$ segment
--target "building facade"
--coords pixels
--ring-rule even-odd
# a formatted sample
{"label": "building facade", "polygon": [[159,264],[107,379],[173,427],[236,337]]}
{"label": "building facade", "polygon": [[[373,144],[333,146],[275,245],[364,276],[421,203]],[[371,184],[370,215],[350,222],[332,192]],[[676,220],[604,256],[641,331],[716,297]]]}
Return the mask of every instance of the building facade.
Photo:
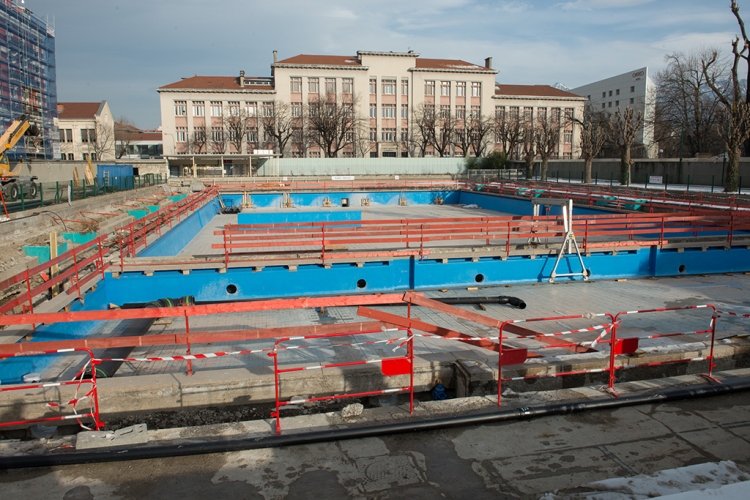
{"label": "building facade", "polygon": [[58,137],[56,76],[55,61],[55,39],[54,30],[45,22],[24,7],[11,0],[0,0],[0,125],[4,131],[17,118],[26,115],[32,126],[33,134],[28,134],[7,155],[12,159],[32,158],[47,159],[59,158],[60,153]]}
{"label": "building facade", "polygon": [[106,161],[115,159],[115,129],[114,118],[107,101],[98,102],[58,103],[60,154],[59,159],[68,160],[79,160]]}
{"label": "building facade", "polygon": [[640,128],[636,137],[636,142],[644,157],[653,158],[657,156],[658,146],[654,139],[654,127],[656,96],[656,86],[649,75],[648,68],[646,67],[572,89],[572,92],[586,97],[592,110],[613,113],[618,109],[623,109],[629,107],[643,114],[645,124]]}
{"label": "building facade", "polygon": [[[275,51],[271,77],[224,77],[194,76],[159,88],[165,155],[249,155],[258,150],[273,150],[288,157],[329,157],[334,148],[328,148],[318,136],[325,136],[318,123],[321,115],[341,120],[337,110],[343,109],[341,116],[357,116],[355,128],[340,131],[342,139],[333,157],[384,157],[484,155],[500,146],[493,131],[482,130],[480,134],[477,127],[492,127],[496,120],[511,116],[515,109],[532,109],[529,119],[550,115],[582,114],[584,98],[546,86],[497,86],[491,58],[479,65],[460,60],[426,59],[413,52],[383,52],[359,51],[356,56],[300,55],[278,61]],[[267,129],[283,114],[288,117],[289,138],[280,152],[279,142]],[[570,157],[576,148],[572,129],[570,134],[561,133],[559,156]],[[240,116],[247,124],[242,140],[227,129],[227,123]]]}

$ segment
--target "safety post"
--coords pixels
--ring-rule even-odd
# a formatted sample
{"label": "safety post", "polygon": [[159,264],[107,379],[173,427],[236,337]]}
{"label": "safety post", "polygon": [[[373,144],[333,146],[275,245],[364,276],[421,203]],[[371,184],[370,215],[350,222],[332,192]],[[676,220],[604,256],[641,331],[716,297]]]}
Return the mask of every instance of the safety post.
{"label": "safety post", "polygon": [[[19,385],[0,385],[0,392],[21,391],[58,387],[75,386],[75,392],[74,397],[63,403],[49,402],[45,405],[49,408],[61,408],[72,407],[74,413],[70,415],[64,415],[8,422],[0,422],[0,427],[14,426],[44,422],[72,420],[77,420],[81,427],[88,430],[98,430],[104,426],[100,419],[96,375],[96,366],[101,362],[94,358],[93,352],[85,348],[71,348],[67,349],[45,350],[35,352],[6,354],[0,353],[0,359],[41,355],[65,354],[80,352],[88,354],[89,359],[70,381],[27,383]],[[85,413],[78,413],[76,406],[80,401],[89,400],[89,411]],[[91,388],[85,395],[79,397],[79,392],[83,384],[90,384]],[[85,418],[93,418],[93,429],[80,421]],[[91,377],[86,379],[85,372],[90,367]]]}
{"label": "safety post", "polygon": [[[609,372],[610,372],[608,391],[616,397],[618,396],[614,388],[616,380],[616,370],[628,368],[655,366],[685,362],[709,360],[708,373],[700,375],[708,380],[718,384],[722,383],[713,377],[713,369],[716,365],[714,361],[714,351],[716,324],[718,316],[715,306],[711,304],[701,305],[618,312],[612,320],[612,330]],[[712,309],[712,315],[708,329],[687,332],[665,333],[639,337],[617,339],[617,330],[622,324],[622,318],[629,315],[670,312],[697,309]],[[632,354],[638,349],[640,340],[655,339],[671,337],[710,335],[710,346],[709,355],[692,358],[680,359],[616,367],[615,365],[616,357],[621,354]]]}
{"label": "safety post", "polygon": [[[404,392],[408,391],[410,395],[409,413],[413,413],[414,403],[414,351],[413,346],[414,336],[411,329],[394,328],[390,329],[380,329],[382,330],[288,337],[284,337],[277,340],[272,351],[267,354],[273,358],[275,394],[275,410],[271,415],[275,420],[276,435],[281,435],[280,410],[282,406],[309,402],[328,401],[341,399],[372,396]],[[280,374],[317,369],[327,369],[367,365],[380,363],[382,375],[386,377],[405,375],[409,375],[409,386],[370,391],[336,394],[328,396],[301,398],[294,398],[288,401],[280,401]],[[406,331],[407,337],[394,338],[377,341],[368,341],[355,344],[336,344],[336,346],[347,347],[357,345],[396,344],[394,351],[405,345],[408,352],[403,356],[355,361],[340,363],[334,363],[288,368],[279,368],[278,353],[282,350],[302,349],[308,347],[300,346],[280,347],[284,342],[319,339],[359,335],[371,335],[380,333]]]}
{"label": "safety post", "polygon": [[[593,348],[600,343],[609,343],[604,338],[609,332],[613,331],[613,326],[615,319],[611,313],[587,313],[587,314],[515,320],[507,320],[500,325],[498,339],[499,344],[498,355],[498,375],[497,406],[501,405],[502,382],[507,381],[527,380],[543,378],[554,378],[563,376],[605,372],[609,368],[581,370],[526,376],[503,378],[502,373],[502,367],[524,363],[528,356],[528,348],[520,348],[504,349],[503,340],[526,339],[532,339],[542,337],[559,337],[581,333],[601,331],[594,341],[563,343],[541,347],[542,348],[584,347],[588,350]],[[522,323],[571,320],[576,319],[592,319],[597,317],[605,317],[610,319],[610,323],[597,325],[585,328],[549,333],[537,333],[526,335],[517,335],[512,338],[502,336],[508,325]]]}

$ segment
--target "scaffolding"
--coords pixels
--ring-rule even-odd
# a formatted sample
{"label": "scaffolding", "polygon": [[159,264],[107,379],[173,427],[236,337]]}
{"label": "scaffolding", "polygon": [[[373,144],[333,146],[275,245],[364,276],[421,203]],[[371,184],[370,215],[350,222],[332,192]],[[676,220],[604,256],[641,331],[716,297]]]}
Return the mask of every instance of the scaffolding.
{"label": "scaffolding", "polygon": [[15,118],[23,114],[28,116],[37,135],[29,135],[7,154],[12,159],[23,159],[27,158],[50,159],[59,158],[59,136],[57,118],[57,104],[54,30],[50,28],[49,24],[21,5],[17,5],[11,0],[0,0],[0,128],[7,128]]}

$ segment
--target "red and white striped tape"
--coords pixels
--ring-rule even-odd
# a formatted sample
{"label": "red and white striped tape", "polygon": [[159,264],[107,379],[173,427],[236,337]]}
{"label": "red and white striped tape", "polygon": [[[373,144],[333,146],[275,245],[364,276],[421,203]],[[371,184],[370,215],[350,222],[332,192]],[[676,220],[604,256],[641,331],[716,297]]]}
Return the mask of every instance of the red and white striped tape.
{"label": "red and white striped tape", "polygon": [[716,310],[717,314],[721,317],[720,315],[726,315],[739,318],[746,319],[750,318],[750,314],[734,313],[736,312]]}

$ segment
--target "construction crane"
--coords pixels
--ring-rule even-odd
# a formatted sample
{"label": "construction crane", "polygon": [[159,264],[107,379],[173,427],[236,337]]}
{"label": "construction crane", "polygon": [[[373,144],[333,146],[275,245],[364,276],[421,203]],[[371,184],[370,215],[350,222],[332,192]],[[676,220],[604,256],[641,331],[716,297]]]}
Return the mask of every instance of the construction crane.
{"label": "construction crane", "polygon": [[35,181],[39,178],[35,176],[23,176],[19,175],[22,165],[21,163],[11,172],[10,162],[6,153],[16,145],[32,126],[27,115],[21,115],[18,119],[14,120],[5,132],[0,137],[0,182],[3,196],[6,200],[15,201],[20,197],[23,188],[24,198],[35,198],[38,193],[38,187]]}

